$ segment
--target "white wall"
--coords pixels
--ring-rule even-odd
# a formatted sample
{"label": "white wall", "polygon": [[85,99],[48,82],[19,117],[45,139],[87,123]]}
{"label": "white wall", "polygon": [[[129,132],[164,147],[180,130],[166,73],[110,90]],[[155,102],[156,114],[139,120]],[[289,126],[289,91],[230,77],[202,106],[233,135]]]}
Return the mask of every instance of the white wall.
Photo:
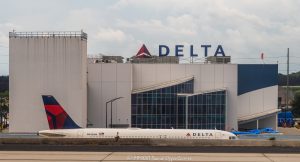
{"label": "white wall", "polygon": [[[113,123],[124,124],[131,124],[131,92],[133,89],[137,89],[156,84],[191,76],[195,76],[195,92],[203,91],[221,88],[227,88],[229,95],[236,95],[237,75],[236,65],[226,64],[228,65],[208,64],[129,64],[120,64],[114,63],[110,64],[104,63],[102,64],[89,64],[88,67],[88,119],[93,125],[93,127],[105,127],[105,103],[109,100],[120,96],[124,98],[114,102],[113,105]],[[229,96],[228,114],[227,123],[228,127],[237,127],[236,120],[236,111],[233,102],[236,98],[236,96]],[[110,105],[108,105],[108,125],[110,122]]]}
{"label": "white wall", "polygon": [[226,124],[226,129],[237,128],[237,119],[236,115],[237,111],[236,109],[237,91],[237,65],[231,64],[133,64],[133,88],[136,89],[151,85],[178,79],[191,76],[194,76],[194,92],[213,90],[214,89],[226,88],[228,95],[228,104]]}
{"label": "white wall", "polygon": [[86,96],[87,92],[86,83],[87,80],[86,75],[87,70],[86,61],[86,53],[87,51],[86,40],[82,40],[78,37],[11,37],[9,41],[10,69],[10,123],[9,132],[31,132],[45,129],[49,129],[45,111],[41,95],[47,94],[54,95],[57,100],[61,104],[76,123],[83,127],[86,127],[87,109],[87,105]]}
{"label": "white wall", "polygon": [[[132,75],[131,77],[132,65],[130,64],[121,64],[113,63],[111,64],[105,63],[103,64],[88,64],[88,119],[93,125],[93,127],[99,127],[104,128],[106,123],[106,102],[112,99],[119,97],[125,97],[113,102],[113,124],[131,124],[131,95]],[[108,104],[108,110],[107,114],[108,126],[109,126],[111,120],[110,115],[111,115],[110,108],[110,104]]]}
{"label": "white wall", "polygon": [[[89,99],[89,112],[88,116],[90,121],[94,124],[94,127],[105,127],[105,102],[113,98],[122,96],[126,98],[113,102],[113,111],[118,110],[118,112],[113,114],[113,122],[116,123],[120,118],[120,123],[127,123],[127,118],[130,125],[131,111],[131,91],[137,89],[156,84],[190,76],[194,76],[194,91],[197,92],[223,88],[227,89],[227,106],[226,130],[237,129],[238,125],[237,121],[238,117],[245,116],[264,111],[272,110],[276,108],[277,100],[277,86],[270,87],[243,94],[244,95],[237,96],[237,64],[118,64],[114,63],[110,64],[89,64],[88,67],[89,74],[88,85],[89,89],[88,93]],[[110,111],[108,111],[108,123],[110,123]]]}
{"label": "white wall", "polygon": [[259,128],[263,128],[270,127],[274,129],[275,130],[277,130],[277,114],[275,114],[267,118],[261,119],[259,121]]}
{"label": "white wall", "polygon": [[236,75],[237,75],[236,65],[228,64],[133,64],[133,89],[137,89],[145,87],[151,85],[169,81],[191,76],[195,76],[195,91],[203,91],[221,88],[228,87],[233,88],[236,92],[237,79]]}
{"label": "white wall", "polygon": [[[243,94],[239,96],[238,97],[237,102],[238,106],[237,111],[237,117],[240,118],[246,117],[250,115],[258,115],[265,112],[266,113],[271,111],[275,109],[277,109],[278,91],[278,86],[276,85],[277,86],[273,86],[260,89]],[[277,112],[275,115],[262,119],[259,120],[259,128],[272,127],[273,129],[277,129]],[[246,123],[247,124],[242,124],[241,127],[244,127],[250,124]],[[253,127],[248,127],[251,128]]]}
{"label": "white wall", "polygon": [[257,121],[258,120],[256,120],[242,124],[239,125],[239,129],[241,130],[242,129],[257,129],[258,124]]}
{"label": "white wall", "polygon": [[250,115],[266,112],[276,109],[277,109],[278,91],[278,86],[276,85],[277,86],[273,86],[260,89],[243,94],[239,96],[238,97],[238,107],[243,107],[238,109],[237,108],[237,113],[238,117],[244,117]]}
{"label": "white wall", "polygon": [[237,99],[238,101],[237,94],[237,65],[224,65],[223,72],[224,70],[224,87],[228,88],[227,89],[227,107],[226,130],[231,130],[232,128],[237,129],[238,126],[237,121],[237,109],[239,109],[242,107],[238,107],[237,104]]}

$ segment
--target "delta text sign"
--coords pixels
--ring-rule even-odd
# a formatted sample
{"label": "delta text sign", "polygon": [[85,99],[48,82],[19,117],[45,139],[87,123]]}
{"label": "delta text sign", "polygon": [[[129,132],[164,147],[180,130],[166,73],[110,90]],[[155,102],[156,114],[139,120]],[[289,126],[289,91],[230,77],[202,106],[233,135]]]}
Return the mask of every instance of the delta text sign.
{"label": "delta text sign", "polygon": [[[199,51],[194,50],[194,46],[192,45],[188,46],[190,47],[186,47],[183,45],[175,45],[174,54],[175,56],[179,57],[183,57],[187,49],[189,52],[189,56],[192,57],[198,57],[199,52],[201,52],[201,50]],[[170,47],[166,45],[159,45],[159,57],[166,56],[170,55]],[[214,56],[225,56],[225,53],[222,46],[220,45],[218,45],[214,53]],[[205,58],[206,56],[207,58],[209,51],[209,49],[213,46],[209,45],[200,45],[201,48]]]}

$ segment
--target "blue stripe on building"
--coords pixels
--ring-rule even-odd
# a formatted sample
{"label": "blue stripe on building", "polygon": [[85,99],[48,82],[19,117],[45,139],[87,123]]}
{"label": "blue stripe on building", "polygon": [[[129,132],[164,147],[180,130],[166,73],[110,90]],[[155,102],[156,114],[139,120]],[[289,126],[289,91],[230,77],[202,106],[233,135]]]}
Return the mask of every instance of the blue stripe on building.
{"label": "blue stripe on building", "polygon": [[268,65],[262,64],[239,64],[238,67],[238,95],[241,95],[245,93],[264,88],[276,85],[278,85],[278,65],[276,64],[266,64]]}

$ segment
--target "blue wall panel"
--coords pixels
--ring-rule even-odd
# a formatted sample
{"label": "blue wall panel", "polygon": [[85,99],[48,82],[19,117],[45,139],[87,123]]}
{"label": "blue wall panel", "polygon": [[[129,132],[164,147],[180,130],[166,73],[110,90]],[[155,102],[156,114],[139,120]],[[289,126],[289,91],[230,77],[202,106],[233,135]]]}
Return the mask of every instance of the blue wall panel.
{"label": "blue wall panel", "polygon": [[276,64],[239,64],[238,67],[238,95],[239,95],[256,90],[276,85],[278,85],[278,65]]}

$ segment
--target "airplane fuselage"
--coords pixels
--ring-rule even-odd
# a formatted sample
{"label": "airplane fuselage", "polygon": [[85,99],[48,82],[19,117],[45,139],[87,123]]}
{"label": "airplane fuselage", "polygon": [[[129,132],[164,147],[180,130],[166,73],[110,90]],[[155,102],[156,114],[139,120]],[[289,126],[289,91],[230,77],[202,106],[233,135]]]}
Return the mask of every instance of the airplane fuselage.
{"label": "airplane fuselage", "polygon": [[49,126],[50,130],[39,131],[38,134],[43,137],[50,137],[73,138],[117,138],[115,139],[124,138],[140,138],[163,139],[235,139],[236,137],[235,135],[229,132],[218,130],[204,130],[182,129],[149,129],[131,128],[123,129],[101,128],[80,128],[72,119],[63,108],[52,95],[42,95],[43,100]]}
{"label": "airplane fuselage", "polygon": [[122,129],[100,128],[81,128],[77,129],[63,129],[47,130],[39,131],[39,135],[43,137],[52,137],[75,138],[144,138],[165,139],[236,139],[235,135],[229,132],[218,130],[205,130],[183,129],[146,129],[134,128]]}

